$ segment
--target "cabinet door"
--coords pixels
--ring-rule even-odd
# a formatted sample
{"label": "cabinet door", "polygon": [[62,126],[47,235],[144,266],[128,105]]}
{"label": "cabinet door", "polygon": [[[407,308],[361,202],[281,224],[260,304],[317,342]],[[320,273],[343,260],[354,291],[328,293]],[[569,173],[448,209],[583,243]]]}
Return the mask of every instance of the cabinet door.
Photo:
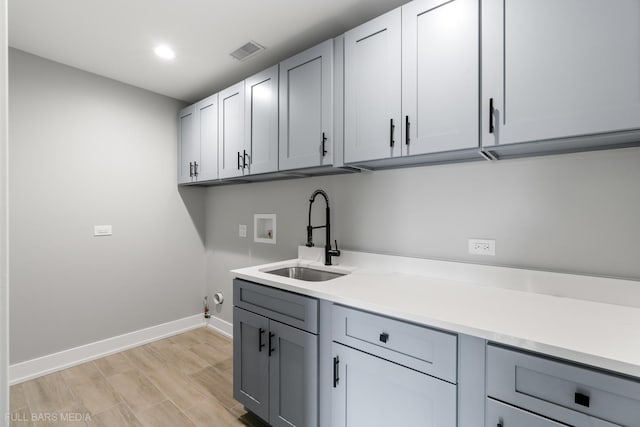
{"label": "cabinet door", "polygon": [[400,156],[401,136],[400,116],[401,112],[401,9],[399,8],[345,33],[345,159],[345,163]]}
{"label": "cabinet door", "polygon": [[326,165],[331,165],[333,161],[333,124],[332,115],[333,93],[333,41],[329,40],[280,63],[280,83],[279,88],[280,96],[279,169],[286,170]]}
{"label": "cabinet door", "polygon": [[218,95],[215,94],[196,104],[196,138],[199,142],[199,153],[195,173],[197,181],[203,181],[214,180],[218,178]]}
{"label": "cabinet door", "polygon": [[479,147],[479,0],[416,0],[402,7],[402,100],[403,106],[402,141],[403,156]]}
{"label": "cabinet door", "polygon": [[275,427],[288,427],[292,426],[307,427],[317,427],[318,411],[317,407],[318,397],[317,391],[318,383],[317,336],[272,320],[270,320],[270,333],[274,335],[271,341],[273,351],[270,361],[270,424]]}
{"label": "cabinet door", "polygon": [[219,174],[220,178],[229,178],[243,175],[248,154],[245,157],[244,132],[244,103],[245,99],[244,90],[244,81],[219,92],[219,135],[218,139],[219,149]]}
{"label": "cabinet door", "polygon": [[250,174],[257,174],[277,171],[278,167],[278,64],[245,80],[245,145],[249,154],[248,165]]}
{"label": "cabinet door", "polygon": [[233,331],[234,335],[233,346],[233,386],[234,398],[251,411],[263,419],[268,421],[269,413],[269,350],[268,345],[269,323],[268,319],[239,308],[234,308],[234,314]]}
{"label": "cabinet door", "polygon": [[200,158],[199,147],[199,141],[196,140],[195,123],[195,105],[190,105],[179,112],[178,117],[178,184],[193,182],[195,179],[193,172],[193,162]]}
{"label": "cabinet door", "polygon": [[[507,144],[640,128],[640,2],[633,0],[610,1],[606,0],[489,0],[482,3],[482,36],[483,65],[482,136],[484,145]],[[492,100],[494,115],[490,116],[490,100]],[[490,131],[490,120],[495,128]]]}
{"label": "cabinet door", "polygon": [[343,345],[333,343],[334,367],[334,387],[332,391],[332,427],[339,427],[378,427],[396,426],[455,427],[457,418],[456,405],[456,385],[426,375]]}

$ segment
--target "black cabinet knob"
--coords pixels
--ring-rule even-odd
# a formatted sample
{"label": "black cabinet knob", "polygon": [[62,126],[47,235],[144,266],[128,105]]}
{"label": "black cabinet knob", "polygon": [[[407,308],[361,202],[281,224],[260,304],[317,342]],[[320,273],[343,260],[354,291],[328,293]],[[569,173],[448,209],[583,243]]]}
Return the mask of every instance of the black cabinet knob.
{"label": "black cabinet knob", "polygon": [[379,339],[381,342],[386,343],[387,343],[388,339],[389,339],[389,335],[386,333],[384,332],[380,334]]}
{"label": "black cabinet knob", "polygon": [[590,396],[577,392],[575,394],[574,400],[575,404],[577,404],[585,407],[589,407],[590,403]]}

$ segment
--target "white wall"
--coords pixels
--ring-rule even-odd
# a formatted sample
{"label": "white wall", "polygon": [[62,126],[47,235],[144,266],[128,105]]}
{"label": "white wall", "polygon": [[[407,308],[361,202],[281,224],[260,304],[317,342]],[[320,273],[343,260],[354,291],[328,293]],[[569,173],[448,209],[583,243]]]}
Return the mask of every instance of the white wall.
{"label": "white wall", "polygon": [[[176,114],[182,104],[178,101],[11,49],[9,54],[10,172],[11,364],[199,313],[204,292],[204,205],[198,189],[178,190],[176,184]],[[113,224],[113,237],[93,237],[93,225]]]}
{"label": "white wall", "polygon": [[8,287],[8,238],[7,215],[8,211],[7,200],[8,181],[7,158],[7,14],[7,7],[6,0],[0,0],[0,425],[5,425],[9,406],[8,379],[8,330],[9,326]]}
{"label": "white wall", "polygon": [[[308,199],[314,188],[327,190],[332,204],[332,233],[341,248],[373,252],[595,275],[620,277],[640,280],[640,214],[640,148],[623,149],[503,161],[456,164],[354,174],[210,188],[207,195],[207,282],[210,293],[221,290],[227,295],[227,303],[216,315],[231,322],[231,275],[228,269],[296,257],[296,246],[305,243]],[[238,237],[238,223],[248,224],[251,237],[253,213],[277,213],[277,245],[260,244]],[[467,238],[496,238],[498,255],[491,258],[467,254]],[[316,203],[314,214],[318,224],[323,221],[323,203]],[[325,232],[316,230],[315,243],[323,244]]]}

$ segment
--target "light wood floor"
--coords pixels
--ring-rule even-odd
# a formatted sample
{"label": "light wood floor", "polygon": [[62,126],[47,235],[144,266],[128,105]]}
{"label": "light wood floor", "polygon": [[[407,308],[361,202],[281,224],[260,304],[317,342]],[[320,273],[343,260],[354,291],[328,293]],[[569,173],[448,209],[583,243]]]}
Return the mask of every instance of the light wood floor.
{"label": "light wood floor", "polygon": [[245,412],[242,406],[232,398],[232,341],[206,328],[200,328],[29,381],[10,387],[11,426],[99,426],[190,427],[265,426],[257,418]]}

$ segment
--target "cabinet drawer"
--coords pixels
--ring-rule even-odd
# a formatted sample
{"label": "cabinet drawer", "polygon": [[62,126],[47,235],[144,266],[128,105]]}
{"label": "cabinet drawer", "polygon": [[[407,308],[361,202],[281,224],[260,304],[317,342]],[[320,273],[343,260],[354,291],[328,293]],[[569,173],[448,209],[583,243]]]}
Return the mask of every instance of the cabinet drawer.
{"label": "cabinet drawer", "polygon": [[234,305],[300,329],[316,334],[318,330],[318,300],[297,294],[249,282],[239,279],[234,279]]}
{"label": "cabinet drawer", "polygon": [[527,412],[506,404],[487,398],[486,423],[486,427],[494,427],[498,426],[507,427],[564,427],[564,425],[534,414]]}
{"label": "cabinet drawer", "polygon": [[592,417],[628,427],[640,427],[640,382],[564,362],[554,360],[496,346],[490,344],[487,349],[487,395],[492,397],[569,424],[578,425],[593,425]]}
{"label": "cabinet drawer", "polygon": [[456,335],[431,329],[346,307],[334,305],[332,309],[333,340],[364,351],[430,375],[455,383],[457,379],[457,339]]}

